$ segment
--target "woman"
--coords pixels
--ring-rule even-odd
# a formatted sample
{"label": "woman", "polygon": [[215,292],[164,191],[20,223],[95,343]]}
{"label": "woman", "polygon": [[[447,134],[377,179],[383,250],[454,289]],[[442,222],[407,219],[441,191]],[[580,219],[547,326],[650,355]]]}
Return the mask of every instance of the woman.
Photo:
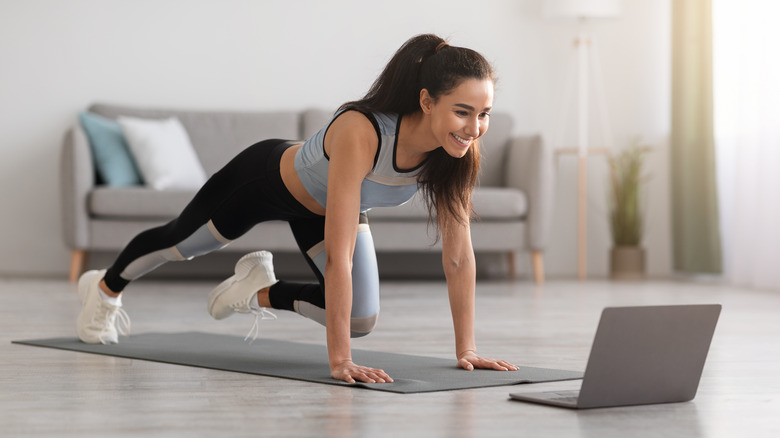
{"label": "woman", "polygon": [[89,343],[117,342],[117,318],[129,322],[121,307],[121,293],[129,282],[168,261],[187,259],[222,248],[261,221],[287,220],[304,256],[319,279],[319,284],[299,284],[275,280],[271,254],[264,251],[248,254],[238,261],[234,274],[210,293],[208,307],[213,318],[221,319],[237,312],[264,315],[267,307],[294,311],[326,326],[331,377],[353,383],[357,380],[370,383],[393,382],[384,371],[352,363],[350,338],[368,334],[375,325],[379,309],[379,286],[375,252],[365,213],[371,207],[401,205],[421,189],[443,243],[443,261],[455,331],[457,365],[465,369],[484,368],[516,370],[509,362],[477,356],[474,335],[475,262],[470,236],[471,195],[479,166],[478,138],[488,129],[494,82],[494,70],[480,54],[469,49],[450,46],[435,34],[413,37],[399,49],[363,99],[343,104],[330,123],[303,144],[280,140],[267,140],[249,147],[209,179],[178,218],[165,225],[139,234],[128,244],[109,269],[83,273],[78,286],[83,308],[76,324],[80,339]]}

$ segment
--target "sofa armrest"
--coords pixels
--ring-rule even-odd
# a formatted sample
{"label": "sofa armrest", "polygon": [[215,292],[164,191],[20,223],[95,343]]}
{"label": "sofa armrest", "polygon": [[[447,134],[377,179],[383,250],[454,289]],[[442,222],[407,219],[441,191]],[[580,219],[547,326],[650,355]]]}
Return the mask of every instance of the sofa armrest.
{"label": "sofa armrest", "polygon": [[89,247],[88,221],[89,217],[87,206],[89,193],[96,184],[93,160],[87,137],[80,125],[76,124],[67,131],[64,137],[60,159],[60,185],[62,221],[62,233],[64,242],[69,249],[84,249]]}
{"label": "sofa armrest", "polygon": [[531,250],[544,250],[548,244],[549,229],[553,221],[554,189],[553,164],[552,155],[545,146],[540,135],[511,138],[509,141],[506,158],[506,166],[504,170],[504,182],[506,186],[519,189],[526,193],[529,202],[527,221],[528,243]]}

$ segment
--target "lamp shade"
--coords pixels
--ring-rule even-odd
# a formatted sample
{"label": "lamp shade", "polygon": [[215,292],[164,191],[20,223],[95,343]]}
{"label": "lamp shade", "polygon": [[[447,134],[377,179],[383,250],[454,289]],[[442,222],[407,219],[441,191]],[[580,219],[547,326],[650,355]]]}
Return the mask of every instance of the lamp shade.
{"label": "lamp shade", "polygon": [[543,16],[550,18],[615,18],[619,16],[621,12],[621,0],[544,0],[543,5]]}

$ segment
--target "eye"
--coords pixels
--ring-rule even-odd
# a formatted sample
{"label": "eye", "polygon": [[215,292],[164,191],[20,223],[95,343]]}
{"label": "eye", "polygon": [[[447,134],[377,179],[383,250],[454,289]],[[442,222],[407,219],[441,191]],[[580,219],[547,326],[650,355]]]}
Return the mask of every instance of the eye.
{"label": "eye", "polygon": [[484,112],[479,115],[479,116],[481,119],[485,119],[489,118],[490,114],[491,113],[485,112]]}
{"label": "eye", "polygon": [[464,117],[468,116],[468,112],[466,111],[460,110],[456,110],[455,113],[459,116]]}

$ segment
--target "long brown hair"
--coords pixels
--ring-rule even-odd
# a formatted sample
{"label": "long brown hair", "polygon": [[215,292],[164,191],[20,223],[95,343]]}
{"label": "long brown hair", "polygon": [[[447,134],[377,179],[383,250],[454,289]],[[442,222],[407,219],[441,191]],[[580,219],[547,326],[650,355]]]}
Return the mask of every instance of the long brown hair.
{"label": "long brown hair", "polygon": [[[345,103],[338,110],[356,109],[365,112],[386,112],[404,115],[421,111],[419,100],[421,90],[425,88],[434,100],[450,92],[466,79],[495,80],[494,69],[486,59],[476,51],[466,48],[451,46],[442,38],[432,34],[423,34],[411,38],[401,46],[362,99]],[[430,152],[421,169],[418,181],[429,212],[429,221],[440,227],[453,219],[460,223],[467,222],[472,212],[471,195],[477,179],[480,159],[479,143],[476,139],[463,158],[453,158],[441,147]],[[433,221],[434,212],[438,218],[437,222]]]}

